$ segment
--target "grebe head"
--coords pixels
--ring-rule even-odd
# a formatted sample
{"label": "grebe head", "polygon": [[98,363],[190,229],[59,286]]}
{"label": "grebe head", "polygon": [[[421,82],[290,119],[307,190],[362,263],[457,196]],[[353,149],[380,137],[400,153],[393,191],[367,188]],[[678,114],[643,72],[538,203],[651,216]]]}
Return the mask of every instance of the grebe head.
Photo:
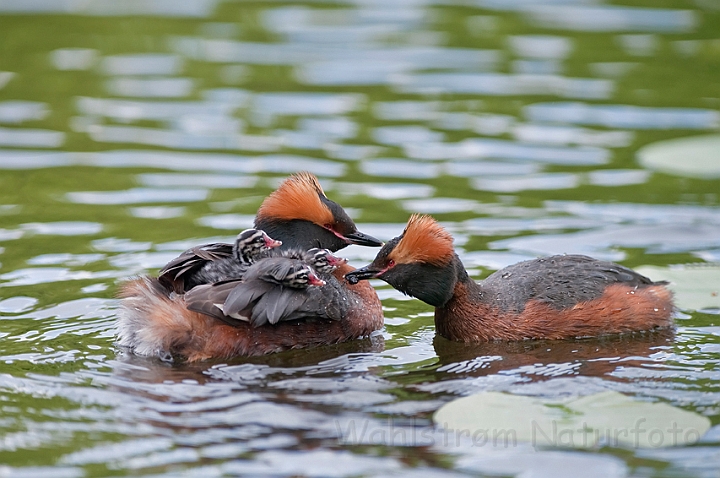
{"label": "grebe head", "polygon": [[316,271],[323,273],[330,273],[337,269],[341,265],[347,263],[347,259],[335,256],[328,249],[313,248],[307,251],[307,253],[310,257],[309,261]]}
{"label": "grebe head", "polygon": [[316,177],[308,172],[301,172],[293,175],[284,181],[279,188],[264,200],[258,211],[255,221],[255,227],[266,231],[274,237],[278,237],[284,241],[286,247],[300,247],[306,249],[313,247],[326,248],[334,252],[351,244],[378,247],[382,245],[381,241],[358,231],[356,225],[340,205],[328,199]]}
{"label": "grebe head", "polygon": [[325,285],[324,280],[320,279],[310,265],[299,259],[281,256],[273,257],[263,258],[248,268],[246,272],[243,276],[243,281],[248,282],[259,280],[265,282],[284,286],[296,289],[304,289],[310,286],[321,286]]}
{"label": "grebe head", "polygon": [[283,242],[274,240],[263,231],[256,229],[248,229],[241,232],[237,237],[233,249],[234,257],[240,262],[244,264],[251,264],[261,257],[266,251],[280,246]]}
{"label": "grebe head", "polygon": [[295,289],[304,289],[311,286],[321,286],[326,285],[324,281],[318,277],[311,267],[307,265],[303,265],[295,269],[281,282],[282,284]]}
{"label": "grebe head", "polygon": [[391,240],[385,244],[371,264],[346,274],[345,279],[353,285],[360,280],[375,278],[381,279],[400,291],[437,307],[444,305],[452,296],[455,283],[457,279],[456,262],[452,236],[430,216],[413,214],[410,219],[402,235]]}

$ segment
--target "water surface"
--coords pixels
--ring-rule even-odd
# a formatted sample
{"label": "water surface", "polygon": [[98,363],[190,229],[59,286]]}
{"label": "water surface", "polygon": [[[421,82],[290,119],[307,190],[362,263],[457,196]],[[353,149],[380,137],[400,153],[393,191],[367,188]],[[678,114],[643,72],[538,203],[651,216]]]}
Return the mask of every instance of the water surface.
{"label": "water surface", "polygon": [[[374,281],[385,308],[386,328],[371,337],[345,344],[257,358],[174,365],[130,355],[114,346],[118,285],[135,274],[154,273],[182,250],[202,242],[228,241],[251,223],[259,203],[289,174],[303,169],[318,175],[328,195],[344,205],[363,231],[387,241],[400,233],[411,212],[433,213],[454,235],[459,254],[476,279],[521,260],[547,254],[579,252],[637,267],[706,267],[720,259],[720,180],[697,174],[693,155],[679,156],[671,174],[636,158],[641,147],[663,140],[718,134],[720,123],[720,13],[710,2],[498,1],[395,1],[265,2],[205,0],[122,2],[102,1],[0,0],[0,261],[0,475],[70,477],[136,475],[171,476],[297,475],[310,476],[717,476],[720,459],[720,332],[717,300],[708,294],[678,310],[674,333],[573,341],[461,345],[435,337],[431,308]],[[663,402],[707,416],[715,427],[694,446],[635,450],[608,447],[582,451],[500,442],[481,446],[434,428],[431,413],[453,398],[486,390],[551,398],[584,395],[610,389],[642,400]],[[365,265],[377,251],[354,246],[342,251],[355,266]]]}

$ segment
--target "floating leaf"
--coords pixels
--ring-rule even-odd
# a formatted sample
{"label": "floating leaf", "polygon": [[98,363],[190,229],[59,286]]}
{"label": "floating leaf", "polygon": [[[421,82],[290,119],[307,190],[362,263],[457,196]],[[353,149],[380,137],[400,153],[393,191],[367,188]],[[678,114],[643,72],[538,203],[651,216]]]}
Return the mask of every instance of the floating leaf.
{"label": "floating leaf", "polygon": [[637,158],[643,166],[669,174],[706,179],[716,178],[720,177],[720,135],[703,135],[669,140],[653,143],[642,148],[637,153]]}
{"label": "floating leaf", "polygon": [[670,281],[669,287],[675,295],[675,304],[682,309],[699,310],[709,308],[720,308],[720,265],[701,263],[697,265],[676,265],[668,268],[653,266],[644,266],[636,268],[637,272],[656,280],[665,280]]}
{"label": "floating leaf", "polygon": [[555,400],[493,392],[486,392],[458,399],[444,405],[434,415],[434,422],[448,433],[470,438],[475,446],[511,446],[518,442],[529,442],[536,446],[554,446],[576,448],[588,448],[607,445],[612,446],[652,448],[687,445],[697,442],[710,427],[710,420],[698,414],[680,409],[667,404],[638,401],[614,391],[608,391],[569,400]]}

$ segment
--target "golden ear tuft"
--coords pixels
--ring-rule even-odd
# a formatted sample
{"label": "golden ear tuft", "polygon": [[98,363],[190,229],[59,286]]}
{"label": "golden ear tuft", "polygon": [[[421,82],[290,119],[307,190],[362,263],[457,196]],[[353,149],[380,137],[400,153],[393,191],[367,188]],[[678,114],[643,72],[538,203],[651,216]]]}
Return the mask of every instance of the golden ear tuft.
{"label": "golden ear tuft", "polygon": [[412,214],[400,240],[389,256],[398,263],[411,263],[422,262],[440,266],[445,265],[451,261],[454,255],[453,238],[435,219],[427,215]]}
{"label": "golden ear tuft", "polygon": [[306,171],[302,171],[292,175],[284,183],[291,182],[303,185],[301,186],[308,189],[312,188],[317,194],[326,197],[321,185],[318,180],[316,176]]}
{"label": "golden ear tuft", "polygon": [[306,220],[321,226],[335,222],[332,213],[320,198],[327,198],[321,186],[314,174],[306,172],[300,172],[289,177],[272,193],[264,200],[257,213],[258,217],[286,220]]}

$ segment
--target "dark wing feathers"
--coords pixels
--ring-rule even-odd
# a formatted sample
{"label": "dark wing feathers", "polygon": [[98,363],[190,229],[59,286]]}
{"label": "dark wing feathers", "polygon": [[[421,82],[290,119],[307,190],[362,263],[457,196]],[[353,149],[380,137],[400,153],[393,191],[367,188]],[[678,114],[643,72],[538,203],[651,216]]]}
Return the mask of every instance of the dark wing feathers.
{"label": "dark wing feathers", "polygon": [[595,299],[601,296],[608,285],[621,283],[630,287],[644,287],[655,283],[648,278],[632,270],[616,264],[581,255],[559,255],[517,263],[496,272],[480,283],[484,293],[497,305],[504,310],[522,311],[527,302],[533,300],[540,301],[559,309],[569,307],[581,302]]}
{"label": "dark wing feathers", "polygon": [[284,257],[272,257],[263,260],[248,269],[245,275],[243,276],[246,281],[260,280],[277,284],[286,278],[298,261],[289,259]]}
{"label": "dark wing feathers", "polygon": [[306,289],[294,289],[279,284],[293,271],[299,262],[308,260],[305,251],[294,250],[266,258],[247,269],[242,278],[213,283],[198,283],[195,279],[202,280],[203,268],[210,262],[221,264],[223,260],[233,257],[232,244],[212,243],[189,249],[171,261],[160,271],[159,279],[165,286],[179,294],[184,294],[187,309],[215,317],[232,325],[248,321],[255,327],[286,321],[313,318],[339,320],[346,315],[349,305],[341,283],[333,275],[323,274],[326,285],[322,287],[310,287]]}
{"label": "dark wing feathers", "polygon": [[159,281],[164,285],[178,294],[182,294],[196,284],[190,284],[192,275],[209,262],[213,262],[232,257],[233,253],[233,245],[224,243],[212,243],[194,247],[185,251],[176,258],[172,260],[161,269],[158,276]]}
{"label": "dark wing feathers", "polygon": [[[238,265],[234,261],[227,266],[233,269],[227,272],[222,264],[228,259],[233,259],[233,245],[225,243],[210,243],[188,249],[166,264],[159,272],[158,279],[164,286],[178,294],[183,294],[198,285],[214,282],[214,276],[224,274],[229,277],[242,277],[238,273]],[[293,262],[286,259],[295,259],[299,261],[307,261],[311,258],[306,252],[299,249],[292,249],[283,251],[274,250],[266,252],[266,257],[263,268],[251,270],[253,274],[250,279],[258,278],[262,280],[279,283],[289,272]],[[209,270],[207,266],[211,262],[215,267]]]}
{"label": "dark wing feathers", "polygon": [[272,284],[257,280],[255,281],[238,281],[231,290],[228,291],[224,301],[220,298],[220,303],[223,304],[223,310],[226,315],[233,315],[240,314],[244,315],[249,312],[259,299],[278,286]]}
{"label": "dark wing feathers", "polygon": [[268,323],[274,324],[278,322],[292,297],[294,291],[281,287],[277,287],[270,290],[257,301],[251,315],[251,321],[254,326],[259,326]]}
{"label": "dark wing feathers", "polygon": [[256,327],[286,321],[316,318],[320,319],[341,320],[347,313],[349,306],[348,301],[342,290],[342,284],[331,275],[323,278],[327,284],[322,287],[311,287],[303,290],[290,288],[260,280],[233,280],[212,284],[198,285],[184,295],[187,309],[215,317],[231,325],[237,325],[240,321],[249,322]]}
{"label": "dark wing feathers", "polygon": [[305,301],[305,294],[306,290],[291,289],[279,287],[275,287],[258,300],[252,312],[251,321],[254,326],[264,325],[266,323],[275,324],[281,321],[288,320],[294,318],[294,314]]}
{"label": "dark wing feathers", "polygon": [[224,243],[212,243],[194,247],[185,251],[167,264],[161,269],[160,274],[171,273],[194,263],[203,263],[203,261],[215,261],[226,258],[232,257],[232,245]]}
{"label": "dark wing feathers", "polygon": [[229,281],[212,284],[205,284],[195,287],[186,293],[184,297],[187,309],[218,318],[233,325],[241,318],[230,317],[224,313],[222,307],[227,297],[241,282],[237,280]]}
{"label": "dark wing feathers", "polygon": [[226,258],[231,257],[233,253],[233,245],[225,243],[212,243],[193,248],[186,252],[192,253],[199,258],[208,261],[214,261]]}

